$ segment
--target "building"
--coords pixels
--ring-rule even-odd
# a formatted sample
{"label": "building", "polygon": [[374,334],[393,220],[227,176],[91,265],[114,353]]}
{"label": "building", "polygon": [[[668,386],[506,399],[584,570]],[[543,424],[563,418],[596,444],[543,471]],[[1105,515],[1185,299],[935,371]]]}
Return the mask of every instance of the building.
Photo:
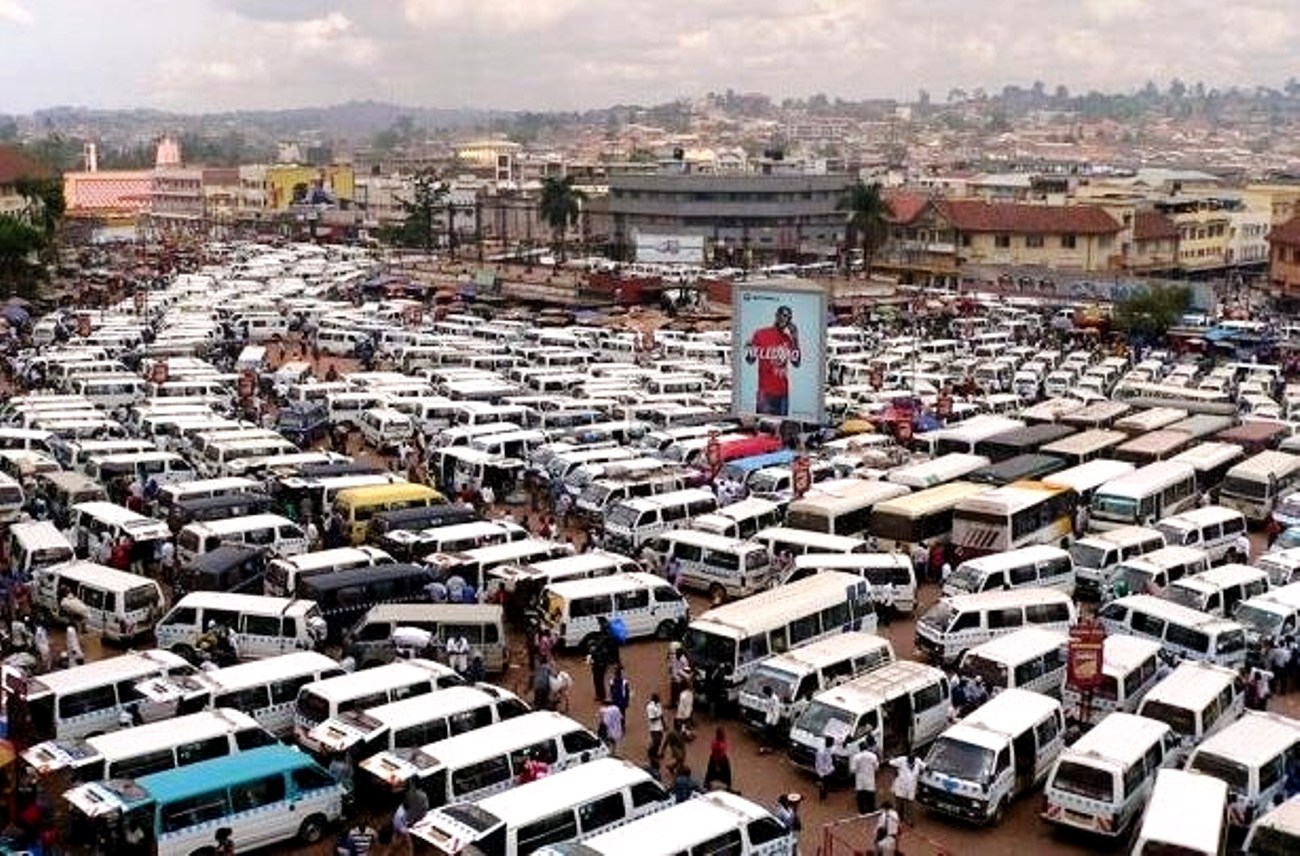
{"label": "building", "polygon": [[93,171],[65,172],[63,176],[66,213],[67,217],[100,219],[120,224],[134,221],[150,207],[154,173],[150,170],[95,170]]}
{"label": "building", "polygon": [[1300,300],[1300,216],[1296,216],[1282,224],[1274,227],[1268,234],[1267,239],[1270,248],[1269,265],[1269,284],[1272,295],[1277,298],[1290,301]]}
{"label": "building", "polygon": [[518,164],[523,148],[521,144],[502,139],[489,139],[467,142],[456,147],[455,156],[458,168],[492,180],[498,183],[518,182],[520,176]]}
{"label": "building", "polygon": [[218,228],[228,226],[234,223],[238,217],[239,201],[241,188],[240,173],[238,167],[222,167],[220,168],[203,168],[202,173],[202,184],[204,203],[204,215],[208,223]]}
{"label": "building", "polygon": [[18,190],[19,183],[24,179],[44,178],[49,176],[48,170],[42,165],[30,158],[17,148],[12,146],[0,146],[0,215],[17,216],[22,215],[27,209],[28,201]]}
{"label": "building", "polygon": [[152,175],[149,213],[155,225],[161,228],[198,226],[203,223],[205,213],[204,172],[203,168],[172,165],[156,167]]}
{"label": "building", "polygon": [[1178,226],[1167,216],[1155,210],[1135,210],[1121,215],[1129,232],[1125,235],[1121,250],[1121,266],[1125,272],[1144,275],[1165,274],[1177,271],[1179,264],[1178,244],[1180,233]]}
{"label": "building", "polygon": [[701,175],[688,172],[609,175],[610,248],[615,258],[632,259],[637,234],[704,237],[706,259],[716,264],[734,266],[836,257],[844,238],[846,214],[838,207],[853,179],[845,174],[813,175],[773,170],[771,174],[721,174]]}
{"label": "building", "polygon": [[290,164],[276,164],[262,167],[262,193],[258,198],[264,201],[264,210],[275,212],[286,212],[293,205],[310,198],[320,198],[342,203],[349,203],[355,199],[355,176],[352,167],[344,165],[314,166]]}

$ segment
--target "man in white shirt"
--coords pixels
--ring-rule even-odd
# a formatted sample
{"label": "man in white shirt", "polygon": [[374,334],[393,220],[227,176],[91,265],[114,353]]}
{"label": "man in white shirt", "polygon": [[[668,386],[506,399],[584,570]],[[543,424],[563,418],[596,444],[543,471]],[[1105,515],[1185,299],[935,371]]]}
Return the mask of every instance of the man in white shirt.
{"label": "man in white shirt", "polygon": [[650,742],[647,751],[647,758],[649,765],[657,774],[660,767],[662,745],[665,731],[663,716],[663,710],[658,693],[653,693],[646,705],[645,711]]}
{"label": "man in white shirt", "polygon": [[782,714],[782,702],[770,685],[765,685],[763,689],[762,708],[764,715],[764,735],[767,745],[760,746],[759,751],[761,755],[769,754],[775,746],[779,746],[781,737],[779,730]]}
{"label": "man in white shirt", "polygon": [[822,745],[816,751],[814,757],[814,768],[817,778],[819,793],[819,800],[824,802],[826,798],[832,776],[834,772],[834,763],[832,751],[833,739],[829,737],[824,737]]}
{"label": "man in white shirt", "polygon": [[875,837],[875,853],[879,856],[896,856],[898,840],[901,826],[899,814],[887,800],[883,806],[882,811],[877,822],[877,827]]}
{"label": "man in white shirt", "polygon": [[872,814],[875,810],[876,794],[876,777],[880,762],[879,757],[873,750],[874,741],[867,740],[860,751],[853,755],[849,762],[849,768],[854,777],[857,808],[860,815]]}
{"label": "man in white shirt", "polygon": [[448,658],[448,665],[458,673],[463,675],[468,668],[470,648],[468,641],[464,636],[456,635],[447,640],[445,648]]}
{"label": "man in white shirt", "polygon": [[913,754],[893,758],[889,763],[896,769],[896,775],[892,787],[892,793],[899,806],[899,814],[901,818],[909,823],[913,823],[911,805],[915,799],[919,776],[924,768],[924,763]]}
{"label": "man in white shirt", "polygon": [[1234,543],[1234,550],[1238,554],[1237,561],[1243,563],[1249,563],[1251,556],[1251,543],[1248,535],[1243,531],[1236,539]]}

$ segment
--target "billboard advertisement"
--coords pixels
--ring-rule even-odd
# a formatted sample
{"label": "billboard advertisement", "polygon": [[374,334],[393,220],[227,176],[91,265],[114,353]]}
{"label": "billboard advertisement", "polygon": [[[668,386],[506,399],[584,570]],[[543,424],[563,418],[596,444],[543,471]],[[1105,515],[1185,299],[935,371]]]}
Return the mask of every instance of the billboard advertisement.
{"label": "billboard advertisement", "polygon": [[738,416],[765,416],[819,424],[824,420],[827,293],[820,285],[804,280],[788,279],[754,283],[737,283],[733,289],[733,413]]}
{"label": "billboard advertisement", "polygon": [[678,264],[699,266],[705,262],[705,240],[703,236],[679,234],[651,234],[638,232],[635,236],[635,254],[637,262],[651,264]]}

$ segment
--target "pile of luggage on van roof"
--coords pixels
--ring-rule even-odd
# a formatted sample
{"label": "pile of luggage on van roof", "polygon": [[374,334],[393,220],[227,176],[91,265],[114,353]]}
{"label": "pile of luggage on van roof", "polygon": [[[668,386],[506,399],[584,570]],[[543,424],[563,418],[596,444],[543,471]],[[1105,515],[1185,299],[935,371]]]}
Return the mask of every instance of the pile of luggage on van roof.
{"label": "pile of luggage on van roof", "polygon": [[[1268,811],[1300,790],[1300,722],[1267,711],[1300,685],[1300,447],[1292,420],[1300,396],[1282,364],[1118,344],[1063,326],[1058,308],[976,297],[959,317],[861,314],[829,328],[825,426],[731,416],[730,333],[629,329],[624,317],[546,328],[468,301],[456,308],[389,296],[370,257],[333,247],[233,245],[199,270],[174,275],[108,306],[61,308],[9,332],[6,399],[0,407],[0,521],[7,527],[7,605],[19,614],[6,640],[5,692],[9,732],[36,773],[74,772],[72,834],[112,843],[165,832],[186,852],[212,845],[210,829],[168,813],[202,782],[241,787],[241,768],[289,782],[262,795],[319,793],[312,810],[285,814],[258,841],[313,840],[340,817],[344,791],[373,809],[429,812],[411,828],[436,853],[498,835],[513,854],[539,803],[566,809],[626,792],[632,827],[666,840],[682,767],[671,744],[690,734],[693,702],[730,712],[791,763],[822,778],[853,777],[868,753],[899,770],[893,795],[937,813],[988,824],[1041,785],[1044,821],[1112,839],[1139,827],[1145,840],[1200,850],[1159,814],[1184,781],[1161,771],[1175,764],[1229,785],[1218,798],[1233,828],[1272,841],[1298,832],[1292,804]],[[672,667],[649,771],[608,759],[622,726],[593,732],[564,715],[574,670],[590,671],[602,696],[621,645],[661,645]],[[744,836],[767,830],[793,853],[789,799],[773,812],[735,796]],[[1270,331],[1223,324],[1198,339],[1268,346]],[[528,650],[527,698],[489,684]],[[220,816],[241,842],[253,838],[231,796]],[[917,660],[898,659],[899,629],[911,627]],[[604,826],[571,830],[601,854]],[[106,658],[84,663],[87,636],[107,644]],[[446,806],[474,801],[481,828]],[[637,676],[644,704],[661,674]],[[279,739],[303,745],[311,755],[277,753]],[[189,752],[188,735],[203,733],[213,748]]]}

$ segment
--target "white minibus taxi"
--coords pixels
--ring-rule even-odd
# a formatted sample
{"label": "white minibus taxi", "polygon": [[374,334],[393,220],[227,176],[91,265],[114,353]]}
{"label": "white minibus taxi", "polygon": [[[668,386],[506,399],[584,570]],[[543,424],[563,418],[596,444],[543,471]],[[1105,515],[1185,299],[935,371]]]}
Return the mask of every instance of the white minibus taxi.
{"label": "white minibus taxi", "polygon": [[822,639],[769,658],[757,666],[746,678],[740,689],[738,698],[740,718],[745,724],[760,730],[766,727],[765,719],[769,693],[777,697],[781,709],[780,724],[782,732],[802,714],[815,694],[860,676],[896,660],[890,641],[871,633],[852,631]]}
{"label": "white minibus taxi", "polygon": [[1144,813],[1132,852],[1133,856],[1159,856],[1163,854],[1177,854],[1181,856],[1222,856],[1226,851],[1229,825],[1227,821],[1228,787],[1221,781],[1209,776],[1172,769],[1159,770]]}
{"label": "white minibus taxi", "polygon": [[1169,546],[1123,561],[1113,569],[1110,578],[1102,592],[1101,600],[1105,602],[1117,597],[1134,593],[1161,594],[1175,581],[1209,570],[1209,560],[1204,551],[1190,547]]}
{"label": "white minibus taxi", "polygon": [[163,609],[163,593],[158,583],[146,577],[86,561],[73,561],[39,568],[33,574],[32,599],[38,611],[51,616],[60,615],[63,593],[70,593],[85,606],[84,629],[99,633],[105,640],[128,641],[149,633]]}
{"label": "white minibus taxi", "polygon": [[276,742],[276,738],[248,714],[232,709],[222,708],[184,715],[80,740],[56,740],[39,743],[22,753],[23,761],[41,776],[65,772],[76,782],[133,778],[243,751]]}
{"label": "white minibus taxi", "polygon": [[1033,789],[1048,773],[1064,746],[1065,726],[1059,701],[1026,690],[1006,689],[939,736],[929,750],[917,788],[916,801],[934,810],[979,823],[999,823],[1015,798]]}
{"label": "white minibus taxi", "polygon": [[432,692],[437,689],[460,685],[464,682],[452,668],[437,662],[417,658],[394,662],[372,668],[327,679],[303,686],[298,695],[295,706],[294,731],[297,741],[313,752],[319,749],[307,738],[311,729],[322,722],[349,710],[374,706]]}
{"label": "white minibus taxi", "polygon": [[1176,757],[1177,737],[1167,724],[1128,713],[1115,712],[1109,714],[1090,731],[1061,753],[1045,784],[1042,817],[1050,823],[1115,839],[1122,837],[1141,813],[1159,771],[1171,767]]}
{"label": "white minibus taxi", "polygon": [[1101,531],[1128,525],[1150,526],[1160,519],[1190,508],[1195,504],[1198,495],[1195,470],[1188,464],[1169,461],[1159,461],[1142,467],[1097,488],[1090,502],[1090,527]]}
{"label": "white minibus taxi", "polygon": [[957,674],[970,678],[981,678],[991,694],[1010,688],[1020,688],[1059,698],[1066,678],[1067,644],[1066,634],[1037,627],[1026,627],[973,647],[963,654]]}
{"label": "white minibus taxi", "polygon": [[830,571],[755,594],[738,602],[717,607],[704,613],[689,624],[683,641],[697,678],[713,673],[719,674],[727,689],[728,700],[734,701],[744,680],[766,658],[847,630],[876,631],[876,620],[866,583],[854,575]]}
{"label": "white minibus taxi", "polygon": [[105,538],[115,543],[126,537],[141,550],[147,542],[154,542],[171,538],[170,530],[165,522],[148,517],[116,504],[105,501],[75,503],[71,510],[71,526],[76,536],[75,546],[80,557],[88,555],[92,544],[98,544]]}
{"label": "white minibus taxi", "polygon": [[774,526],[759,531],[750,539],[763,545],[774,559],[787,555],[792,559],[807,553],[864,553],[873,552],[865,539],[823,533],[788,527]]}
{"label": "white minibus taxi", "polygon": [[797,856],[796,834],[760,805],[727,791],[712,791],[697,797],[587,839],[581,843],[548,845],[537,851],[535,856],[625,856],[634,852],[640,856],[680,856],[684,854],[728,854],[732,856]]}
{"label": "white minibus taxi", "polygon": [[587,728],[570,718],[554,711],[534,711],[526,714],[418,747],[381,752],[359,763],[358,789],[384,794],[401,794],[411,787],[422,789],[433,807],[467,802],[510,789],[518,779],[529,756],[545,763],[553,773],[606,757],[609,753],[607,745]]}
{"label": "white minibus taxi", "polygon": [[71,561],[75,558],[75,552],[71,544],[60,530],[50,521],[29,521],[10,525],[8,529],[8,555],[10,574],[30,578],[40,569]]}
{"label": "white minibus taxi", "polygon": [[1109,585],[1112,573],[1121,562],[1158,550],[1166,546],[1164,537],[1157,529],[1135,526],[1125,526],[1091,535],[1078,539],[1071,544],[1070,553],[1076,572],[1075,596],[1080,599],[1098,600]]}
{"label": "white minibus taxi", "polygon": [[1300,798],[1293,797],[1270,810],[1255,822],[1245,840],[1242,851],[1247,856],[1287,856],[1300,851]]}
{"label": "white minibus taxi", "polygon": [[645,769],[623,760],[606,758],[550,775],[517,788],[482,799],[436,809],[410,828],[414,856],[454,856],[458,854],[492,854],[496,856],[528,856],[547,844],[575,843],[674,805],[673,795]]}
{"label": "white minibus taxi", "polygon": [[807,553],[795,558],[793,567],[780,583],[793,582],[826,570],[831,570],[859,575],[871,585],[872,598],[880,609],[888,608],[895,612],[912,613],[916,605],[917,580],[910,556],[901,552],[886,553]]}
{"label": "white minibus taxi", "polygon": [[647,544],[642,553],[662,567],[675,563],[680,585],[686,588],[707,592],[711,598],[728,597],[744,597],[769,587],[775,579],[775,567],[767,550],[760,543],[689,529],[675,529],[662,533]]}
{"label": "white minibus taxi", "polygon": [[661,494],[656,496],[630,500],[613,505],[606,511],[603,524],[606,537],[612,546],[634,552],[654,536],[678,526],[688,526],[691,519],[697,516],[716,512],[718,505],[715,495],[709,490],[695,488]]}
{"label": "white minibus taxi", "polygon": [[1160,665],[1161,645],[1151,640],[1120,634],[1107,636],[1103,643],[1103,666],[1101,683],[1090,695],[1085,705],[1081,692],[1067,681],[1061,693],[1067,720],[1085,727],[1095,724],[1110,712],[1134,712],[1146,694],[1161,678]]}
{"label": "white minibus taxi", "polygon": [[223,545],[231,544],[259,548],[276,557],[291,556],[307,553],[309,548],[306,532],[295,522],[278,514],[255,514],[242,517],[190,523],[183,527],[176,536],[176,552],[178,561],[184,564]]}
{"label": "white minibus taxi", "polygon": [[239,660],[259,659],[300,650],[312,650],[326,637],[326,624],[316,603],[312,601],[225,592],[197,591],[188,594],[175,603],[170,611],[160,619],[155,627],[157,645],[193,660],[201,638],[215,628],[224,628]]}
{"label": "white minibus taxi", "polygon": [[1181,749],[1180,764],[1190,749],[1228,726],[1244,713],[1245,685],[1238,671],[1208,663],[1184,661],[1149,691],[1138,707],[1138,715],[1167,723],[1179,737]]}
{"label": "white minibus taxi", "polygon": [[1161,643],[1167,653],[1176,658],[1208,662],[1231,668],[1241,668],[1246,662],[1246,637],[1244,627],[1234,621],[1214,617],[1182,605],[1148,595],[1130,595],[1108,603],[1099,611],[1098,618],[1108,633],[1124,633],[1150,639]]}
{"label": "white minibus taxi", "polygon": [[1036,545],[1002,552],[969,560],[960,564],[942,585],[942,594],[949,597],[991,591],[1026,588],[1050,588],[1072,593],[1074,588],[1074,568],[1069,552],[1055,547]]}
{"label": "white minibus taxi", "polygon": [[[1247,530],[1246,520],[1240,511],[1220,506],[1205,506],[1163,518],[1153,526],[1162,533],[1167,545],[1194,547],[1205,551],[1211,564],[1217,564],[1231,559],[1231,554],[1237,541]],[[1236,561],[1243,561],[1247,557],[1240,557]]]}
{"label": "white minibus taxi", "polygon": [[689,606],[679,592],[660,576],[642,572],[616,574],[552,584],[542,591],[542,603],[545,624],[551,629],[557,646],[563,649],[577,647],[590,651],[606,625],[616,618],[622,622],[627,639],[650,636],[663,640],[676,639],[685,628],[689,618]]}
{"label": "white minibus taxi", "polygon": [[1202,742],[1191,752],[1185,769],[1219,778],[1227,784],[1234,803],[1234,811],[1229,815],[1230,824],[1247,825],[1273,804],[1274,796],[1281,793],[1300,744],[1300,721],[1274,713],[1247,710],[1241,717]]}
{"label": "white minibus taxi", "polygon": [[1171,601],[1208,614],[1221,617],[1232,617],[1241,602],[1269,592],[1268,573],[1263,569],[1242,564],[1232,563],[1191,575],[1174,582],[1164,591],[1163,597]]}
{"label": "white minibus taxi", "polygon": [[876,504],[910,494],[909,487],[892,482],[851,478],[820,482],[802,497],[790,503],[786,513],[789,526],[814,532],[841,536],[858,537],[868,532],[872,509]]}
{"label": "white minibus taxi", "polygon": [[915,627],[915,641],[918,653],[936,662],[949,664],[957,661],[966,650],[1000,636],[1008,634],[1024,626],[1033,626],[1064,632],[1075,623],[1077,616],[1075,606],[1068,595],[1056,589],[1020,589],[1008,591],[992,591],[941,599],[919,618]]}
{"label": "white minibus taxi", "polygon": [[1222,505],[1240,512],[1253,523],[1259,523],[1267,519],[1279,499],[1284,495],[1293,491],[1300,480],[1300,456],[1280,451],[1265,450],[1234,466],[1226,472],[1218,495],[1219,501]]}
{"label": "white minibus taxi", "polygon": [[276,597],[287,597],[297,590],[299,580],[315,575],[330,573],[357,568],[392,564],[395,560],[387,553],[374,546],[332,548],[279,558],[268,563],[264,583],[264,595]]}
{"label": "white minibus taxi", "polygon": [[831,750],[837,773],[847,773],[849,760],[864,747],[869,734],[883,758],[912,752],[927,745],[949,725],[951,684],[944,672],[938,668],[908,660],[897,660],[816,695],[790,728],[789,759],[801,769],[814,770],[815,753],[829,736],[834,739]]}
{"label": "white minibus taxi", "polygon": [[782,517],[781,506],[773,501],[757,497],[751,497],[721,507],[715,512],[698,516],[692,519],[690,524],[691,528],[712,534],[741,539],[750,538],[763,529],[778,525]]}

